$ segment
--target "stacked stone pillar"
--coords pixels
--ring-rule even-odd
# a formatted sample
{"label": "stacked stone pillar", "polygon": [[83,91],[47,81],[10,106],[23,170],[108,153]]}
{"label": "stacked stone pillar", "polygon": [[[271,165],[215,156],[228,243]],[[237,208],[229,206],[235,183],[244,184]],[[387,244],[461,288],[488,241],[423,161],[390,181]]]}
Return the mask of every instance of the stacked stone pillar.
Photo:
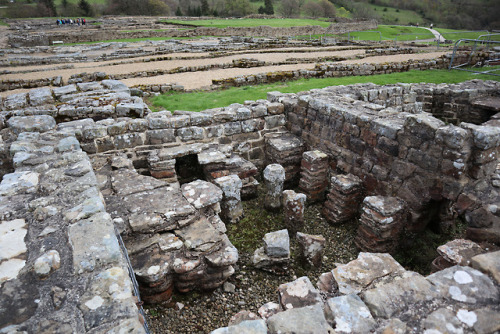
{"label": "stacked stone pillar", "polygon": [[302,231],[304,227],[304,212],[306,199],[306,195],[301,193],[297,193],[292,190],[285,190],[283,194],[284,222],[288,230],[292,235],[299,231]]}
{"label": "stacked stone pillar", "polygon": [[362,251],[373,252],[378,252],[382,253],[394,251],[398,245],[400,233],[406,218],[404,204],[401,200],[393,197],[369,196],[364,199],[357,235],[355,239],[355,243]]}
{"label": "stacked stone pillar", "polygon": [[358,214],[360,205],[363,198],[363,192],[362,181],[357,176],[350,174],[346,175],[340,175],[332,176],[330,180],[330,186],[331,188],[323,208],[323,216],[332,224],[342,223],[355,218]]}
{"label": "stacked stone pillar", "polygon": [[265,208],[269,210],[278,210],[281,206],[282,194],[284,185],[285,177],[285,169],[281,165],[277,164],[270,164],[265,168],[263,172],[263,176],[266,186],[267,190],[265,200]]}
{"label": "stacked stone pillar", "polygon": [[214,182],[223,192],[223,199],[221,202],[221,217],[225,223],[235,223],[239,221],[243,215],[243,209],[241,201],[241,196],[242,182],[238,175],[229,175],[227,176],[221,177],[214,180]]}
{"label": "stacked stone pillar", "polygon": [[314,151],[310,151],[304,152],[302,156],[300,177],[299,186],[300,190],[307,195],[307,201],[314,202],[323,200],[327,185],[328,163],[328,156],[320,151],[316,150]]}
{"label": "stacked stone pillar", "polygon": [[158,179],[163,179],[169,183],[173,183],[178,182],[177,175],[175,169],[176,160],[172,159],[162,160],[158,155],[157,151],[152,151],[147,158],[148,165],[151,176]]}

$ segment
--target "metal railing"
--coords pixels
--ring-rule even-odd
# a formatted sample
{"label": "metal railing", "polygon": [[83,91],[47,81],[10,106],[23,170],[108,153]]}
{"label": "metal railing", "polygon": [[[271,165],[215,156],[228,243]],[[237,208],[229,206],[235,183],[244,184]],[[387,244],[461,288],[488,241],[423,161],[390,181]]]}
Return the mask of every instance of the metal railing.
{"label": "metal railing", "polygon": [[[471,69],[464,68],[465,66],[472,65],[476,65],[471,63],[472,58],[476,51],[477,51],[478,45],[489,47],[491,47],[496,44],[496,45],[500,45],[500,41],[489,40],[475,39],[460,39],[455,43],[451,59],[450,61],[449,70],[454,69],[466,71],[481,74],[485,74],[497,76],[500,76],[499,74],[491,72],[500,71],[500,68],[483,71],[478,71]],[[457,56],[457,52],[459,48],[462,43],[473,43],[472,49],[469,54],[467,62],[460,64],[454,65]],[[500,61],[500,59],[497,55],[492,59],[488,59],[488,62],[493,62]]]}
{"label": "metal railing", "polygon": [[147,319],[143,308],[142,306],[142,302],[140,298],[140,293],[138,283],[136,279],[130,259],[128,255],[128,252],[119,233],[115,226],[115,234],[118,240],[119,245],[126,260],[130,279],[131,279],[133,287],[135,297],[137,298],[137,305],[139,312],[142,316],[144,320],[143,326],[146,334],[150,334],[149,327],[147,323]]}

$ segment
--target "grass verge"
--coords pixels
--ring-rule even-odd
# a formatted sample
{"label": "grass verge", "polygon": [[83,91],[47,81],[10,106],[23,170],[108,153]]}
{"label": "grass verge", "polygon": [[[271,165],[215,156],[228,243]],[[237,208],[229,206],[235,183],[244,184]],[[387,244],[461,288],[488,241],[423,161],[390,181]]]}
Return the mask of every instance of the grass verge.
{"label": "grass verge", "polygon": [[211,19],[209,20],[196,20],[192,21],[174,20],[166,20],[165,23],[195,26],[213,27],[217,28],[238,27],[255,27],[264,25],[274,27],[286,27],[307,26],[318,25],[322,27],[328,27],[331,23],[326,21],[311,19]]}
{"label": "grass verge", "polygon": [[265,99],[268,91],[279,91],[285,93],[293,93],[331,86],[370,82],[381,85],[399,83],[417,83],[421,82],[434,83],[457,83],[474,79],[493,80],[500,81],[500,77],[488,75],[480,75],[468,72],[456,70],[451,71],[445,70],[433,70],[423,71],[413,70],[408,72],[368,76],[356,76],[337,78],[305,79],[300,79],[296,81],[284,82],[263,85],[238,87],[208,92],[202,91],[183,93],[171,93],[163,94],[153,98],[149,101],[152,105],[154,110],[166,109],[171,111],[178,110],[200,111],[212,108],[227,106],[233,103],[242,103],[247,100],[252,100]]}
{"label": "grass verge", "polygon": [[[379,25],[377,29],[369,31],[351,32],[350,35],[352,39],[353,37],[358,40],[377,41],[380,39],[380,33],[382,36],[382,40],[394,40],[396,37],[398,41],[410,41],[420,39],[431,39],[435,36],[426,29],[422,28],[405,26],[385,25]],[[345,37],[349,34],[344,34]]]}

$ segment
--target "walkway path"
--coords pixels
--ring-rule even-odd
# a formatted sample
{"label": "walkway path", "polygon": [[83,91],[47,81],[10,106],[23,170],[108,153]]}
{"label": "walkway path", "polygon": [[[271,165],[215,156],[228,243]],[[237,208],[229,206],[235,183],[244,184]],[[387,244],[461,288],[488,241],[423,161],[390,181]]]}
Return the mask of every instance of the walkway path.
{"label": "walkway path", "polygon": [[435,40],[437,40],[441,43],[443,43],[445,42],[445,38],[436,30],[431,28],[422,27],[425,29],[429,31],[435,36]]}

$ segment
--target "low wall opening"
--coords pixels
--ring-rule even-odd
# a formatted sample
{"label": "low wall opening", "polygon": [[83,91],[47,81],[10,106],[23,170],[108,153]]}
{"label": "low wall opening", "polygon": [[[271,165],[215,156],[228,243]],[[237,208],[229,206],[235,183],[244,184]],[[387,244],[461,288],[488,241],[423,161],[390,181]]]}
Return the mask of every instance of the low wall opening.
{"label": "low wall opening", "polygon": [[191,182],[198,179],[203,180],[205,179],[202,167],[199,163],[197,154],[188,154],[190,155],[183,156],[176,158],[175,166],[175,170],[177,175],[178,180],[181,185],[187,183]]}

